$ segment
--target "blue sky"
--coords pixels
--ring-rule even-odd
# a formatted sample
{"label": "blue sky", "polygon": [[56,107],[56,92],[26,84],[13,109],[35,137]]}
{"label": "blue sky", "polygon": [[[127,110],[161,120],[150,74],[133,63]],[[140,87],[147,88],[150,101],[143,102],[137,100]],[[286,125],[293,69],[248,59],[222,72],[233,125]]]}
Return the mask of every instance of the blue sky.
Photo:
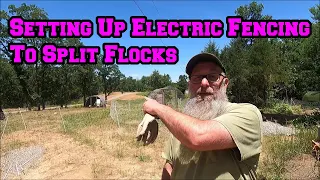
{"label": "blue sky", "polygon": [[[143,15],[133,0],[127,1],[107,1],[49,1],[45,0],[41,1],[19,1],[1,0],[1,10],[7,10],[8,4],[14,4],[18,6],[22,3],[35,4],[46,11],[51,19],[90,19],[95,23],[96,16],[114,16],[118,19],[124,19],[129,23],[130,16],[136,16]],[[225,23],[226,16],[235,15],[234,13],[237,7],[250,3],[250,1],[184,1],[168,1],[156,0],[152,1],[140,0],[135,0],[145,15],[150,19],[220,19]],[[179,38],[175,39],[161,39],[166,46],[176,46],[179,50],[179,62],[175,65],[119,65],[121,72],[127,76],[131,76],[135,78],[140,78],[151,74],[155,69],[159,70],[161,74],[165,73],[170,75],[173,81],[177,81],[179,76],[185,73],[185,66],[188,60],[194,55],[200,52],[209,41],[211,39],[201,38],[192,38],[184,39]],[[289,1],[258,1],[264,5],[263,14],[272,15],[274,19],[311,19],[309,11],[309,8],[315,5],[319,1]],[[117,42],[126,47],[133,46],[161,46],[163,45],[160,39],[130,38],[130,25],[121,39],[113,39],[101,38],[95,33],[90,39],[82,39],[85,45],[100,46],[106,42]],[[225,37],[213,39],[221,49],[231,40]]]}

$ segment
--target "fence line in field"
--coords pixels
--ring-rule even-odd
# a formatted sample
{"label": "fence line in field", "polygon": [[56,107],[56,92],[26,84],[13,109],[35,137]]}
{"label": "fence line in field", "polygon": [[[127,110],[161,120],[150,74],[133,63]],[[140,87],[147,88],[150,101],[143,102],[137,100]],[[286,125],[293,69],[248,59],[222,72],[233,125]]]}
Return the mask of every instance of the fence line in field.
{"label": "fence line in field", "polygon": [[[136,104],[135,102],[129,101],[121,101],[115,100],[111,101],[110,109],[110,113],[109,115],[114,122],[119,126],[129,120],[142,120],[144,114],[142,108],[142,103],[140,104],[141,103]],[[183,100],[181,99],[172,99],[172,100],[168,102],[172,108],[182,111],[184,104]]]}

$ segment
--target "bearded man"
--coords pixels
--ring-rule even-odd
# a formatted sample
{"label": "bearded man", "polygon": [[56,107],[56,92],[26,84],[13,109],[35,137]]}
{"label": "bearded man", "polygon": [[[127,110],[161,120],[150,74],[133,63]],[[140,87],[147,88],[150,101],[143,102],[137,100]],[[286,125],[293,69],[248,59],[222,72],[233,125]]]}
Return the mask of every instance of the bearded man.
{"label": "bearded man", "polygon": [[262,145],[262,136],[261,129],[262,117],[260,112],[256,106],[246,103],[234,103],[228,102],[226,91],[229,81],[224,67],[220,61],[214,54],[202,53],[191,58],[186,67],[186,72],[189,76],[188,88],[191,96],[184,109],[183,113],[177,111],[167,106],[160,104],[156,100],[149,99],[144,103],[143,108],[144,112],[159,118],[165,125],[171,133],[170,138],[162,156],[166,161],[163,170],[162,179],[257,179],[256,172]]}

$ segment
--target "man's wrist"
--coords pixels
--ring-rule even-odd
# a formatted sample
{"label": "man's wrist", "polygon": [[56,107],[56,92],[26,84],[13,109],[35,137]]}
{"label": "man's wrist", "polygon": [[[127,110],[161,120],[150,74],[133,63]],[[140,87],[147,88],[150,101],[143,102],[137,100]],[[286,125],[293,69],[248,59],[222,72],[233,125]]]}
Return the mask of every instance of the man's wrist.
{"label": "man's wrist", "polygon": [[167,108],[171,108],[167,106],[162,104],[159,104],[158,108],[155,109],[156,116],[160,119],[163,119],[164,117],[164,113],[165,113],[170,110]]}

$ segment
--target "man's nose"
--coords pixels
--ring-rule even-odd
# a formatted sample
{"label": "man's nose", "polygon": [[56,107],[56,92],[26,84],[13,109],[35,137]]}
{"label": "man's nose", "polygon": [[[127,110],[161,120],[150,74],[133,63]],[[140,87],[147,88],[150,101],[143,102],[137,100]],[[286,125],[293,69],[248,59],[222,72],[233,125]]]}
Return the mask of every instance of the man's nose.
{"label": "man's nose", "polygon": [[201,87],[202,87],[206,88],[210,86],[210,85],[207,79],[205,78],[203,78],[201,82]]}

